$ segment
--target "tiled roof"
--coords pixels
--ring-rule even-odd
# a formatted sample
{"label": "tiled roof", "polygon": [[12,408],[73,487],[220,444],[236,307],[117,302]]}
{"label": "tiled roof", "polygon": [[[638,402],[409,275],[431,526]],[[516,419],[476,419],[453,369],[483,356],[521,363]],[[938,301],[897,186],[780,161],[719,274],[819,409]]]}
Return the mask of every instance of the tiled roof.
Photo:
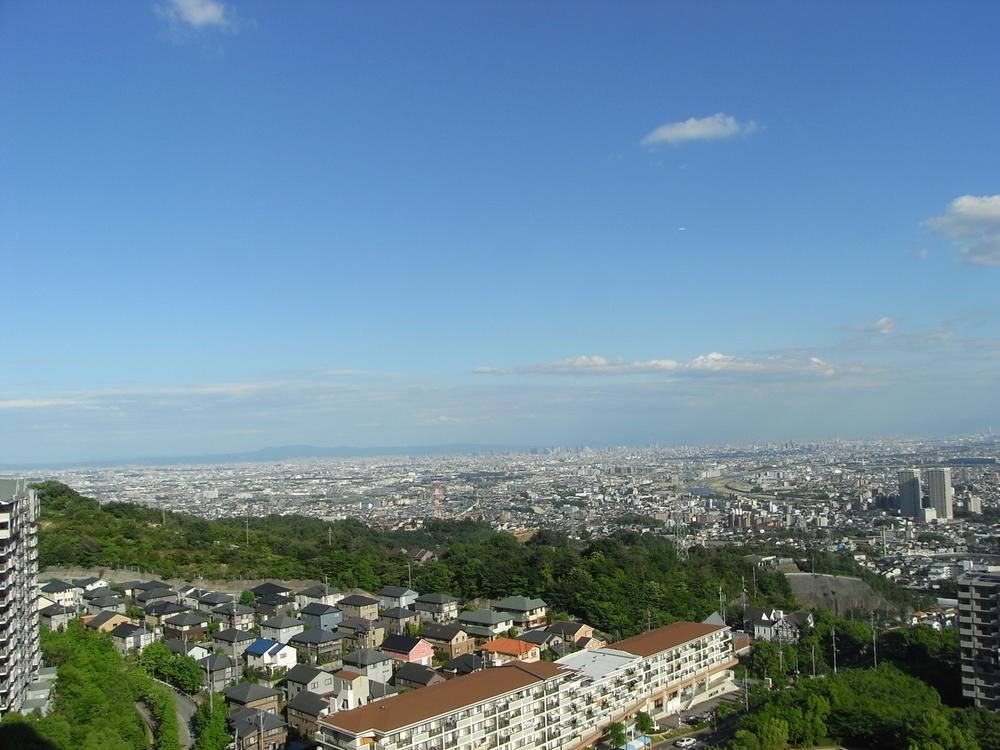
{"label": "tiled roof", "polygon": [[354,734],[374,729],[388,733],[445,714],[467,705],[472,705],[531,685],[543,679],[556,676],[561,669],[549,663],[526,664],[516,662],[506,666],[482,671],[412,691],[350,711],[342,712],[323,718],[322,722]]}
{"label": "tiled roof", "polygon": [[609,645],[610,648],[624,651],[643,657],[649,656],[724,629],[724,627],[690,622],[677,622]]}

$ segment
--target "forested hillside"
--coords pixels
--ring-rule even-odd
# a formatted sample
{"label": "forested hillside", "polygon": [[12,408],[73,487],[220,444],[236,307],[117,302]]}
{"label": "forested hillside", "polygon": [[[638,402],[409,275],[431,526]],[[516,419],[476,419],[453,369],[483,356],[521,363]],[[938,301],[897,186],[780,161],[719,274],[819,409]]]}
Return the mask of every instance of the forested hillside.
{"label": "forested hillside", "polygon": [[[727,598],[736,597],[752,572],[742,558],[747,549],[691,550],[683,561],[666,538],[624,532],[613,537],[578,542],[558,533],[542,531],[526,544],[474,521],[427,521],[422,531],[380,532],[355,521],[326,522],[297,516],[273,516],[251,520],[249,545],[242,519],[209,521],[178,513],[167,513],[165,525],[160,512],[130,504],[101,505],[56,482],[46,482],[37,487],[41,498],[40,561],[42,567],[76,565],[94,568],[135,565],[165,577],[254,578],[328,578],[332,586],[376,590],[385,584],[407,584],[407,557],[401,549],[430,548],[439,553],[439,561],[412,567],[413,587],[421,591],[441,591],[468,600],[520,594],[542,596],[553,610],[580,617],[608,633],[624,637],[647,627],[679,619],[702,619],[718,606],[720,586]],[[789,608],[795,606],[787,582],[780,573],[757,570],[755,603]]]}

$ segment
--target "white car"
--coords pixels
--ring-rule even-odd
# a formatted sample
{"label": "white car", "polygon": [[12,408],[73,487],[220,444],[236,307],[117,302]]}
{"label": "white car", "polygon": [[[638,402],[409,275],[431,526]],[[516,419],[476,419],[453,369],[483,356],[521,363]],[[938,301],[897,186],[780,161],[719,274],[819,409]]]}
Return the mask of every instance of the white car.
{"label": "white car", "polygon": [[697,746],[697,739],[690,737],[683,737],[675,741],[674,746],[680,748],[691,748]]}

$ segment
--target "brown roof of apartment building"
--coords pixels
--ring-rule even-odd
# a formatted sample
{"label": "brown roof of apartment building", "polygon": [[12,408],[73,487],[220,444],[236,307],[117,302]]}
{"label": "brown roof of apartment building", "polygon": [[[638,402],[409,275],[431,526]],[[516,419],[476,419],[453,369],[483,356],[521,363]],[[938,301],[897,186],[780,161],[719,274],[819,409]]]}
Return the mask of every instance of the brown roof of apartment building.
{"label": "brown roof of apartment building", "polygon": [[677,622],[623,640],[609,645],[609,647],[643,657],[647,657],[665,650],[675,647],[725,628],[721,626],[690,622]]}
{"label": "brown roof of apartment building", "polygon": [[556,676],[562,670],[557,665],[545,662],[528,664],[513,662],[507,666],[480,671],[370,704],[354,710],[339,712],[324,718],[320,722],[355,735],[372,730],[389,733],[414,724],[529,686],[541,680]]}

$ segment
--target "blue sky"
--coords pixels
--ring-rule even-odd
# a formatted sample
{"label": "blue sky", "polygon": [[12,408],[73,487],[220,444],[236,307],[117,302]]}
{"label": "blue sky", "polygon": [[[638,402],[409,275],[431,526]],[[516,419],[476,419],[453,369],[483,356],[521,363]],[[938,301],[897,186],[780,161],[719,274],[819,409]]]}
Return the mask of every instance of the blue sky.
{"label": "blue sky", "polygon": [[0,238],[5,280],[0,335],[0,463],[238,450],[291,443],[329,445],[694,443],[973,432],[1000,423],[1000,62],[1000,8],[992,3],[584,3],[286,3],[155,0],[122,2],[0,5]]}

